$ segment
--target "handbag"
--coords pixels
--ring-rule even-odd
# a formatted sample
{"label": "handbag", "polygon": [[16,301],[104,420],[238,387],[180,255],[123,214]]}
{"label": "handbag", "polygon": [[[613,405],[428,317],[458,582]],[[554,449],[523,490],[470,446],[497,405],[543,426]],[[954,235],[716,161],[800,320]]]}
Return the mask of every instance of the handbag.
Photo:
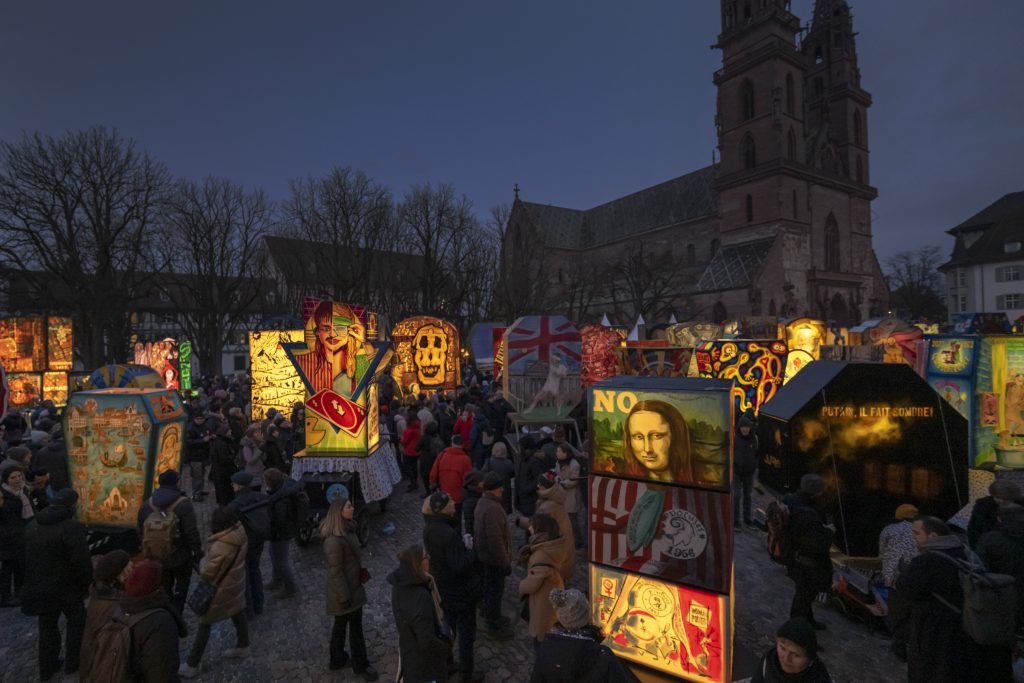
{"label": "handbag", "polygon": [[234,564],[240,552],[240,546],[236,551],[231,562],[227,564],[227,568],[217,577],[216,581],[212,582],[204,578],[200,578],[198,584],[188,597],[187,604],[197,616],[203,617],[209,610],[216,595],[220,583]]}

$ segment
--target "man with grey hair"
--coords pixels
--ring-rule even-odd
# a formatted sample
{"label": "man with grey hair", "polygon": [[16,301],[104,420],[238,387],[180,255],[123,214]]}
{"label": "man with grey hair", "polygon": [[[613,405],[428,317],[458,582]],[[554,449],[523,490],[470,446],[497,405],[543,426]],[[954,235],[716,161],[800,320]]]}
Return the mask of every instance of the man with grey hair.
{"label": "man with grey hair", "polygon": [[827,525],[827,519],[823,509],[826,487],[825,481],[818,474],[808,473],[801,478],[799,491],[786,499],[790,512],[789,522],[794,550],[793,562],[790,568],[790,575],[796,585],[791,607],[790,617],[802,617],[818,630],[825,629],[825,624],[815,620],[812,607],[818,594],[830,590],[832,583],[832,566],[830,555],[833,532]]}

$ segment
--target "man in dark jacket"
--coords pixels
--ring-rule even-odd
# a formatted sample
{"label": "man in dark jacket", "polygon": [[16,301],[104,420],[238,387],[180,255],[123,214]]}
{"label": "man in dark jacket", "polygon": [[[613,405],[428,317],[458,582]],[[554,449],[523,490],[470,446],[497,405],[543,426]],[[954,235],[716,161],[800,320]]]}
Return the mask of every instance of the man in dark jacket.
{"label": "man in dark jacket", "polygon": [[977,544],[976,552],[985,567],[991,572],[1013,576],[1016,580],[1018,603],[1018,626],[1024,623],[1024,507],[1014,504],[1000,508],[997,528],[982,535]]}
{"label": "man in dark jacket", "polygon": [[215,439],[209,443],[211,465],[210,472],[210,478],[214,485],[215,495],[217,504],[221,506],[227,505],[233,499],[233,491],[231,485],[231,477],[235,471],[235,458],[237,451],[231,436],[230,428],[227,422],[220,421],[216,426],[215,433]]}
{"label": "man in dark jacket", "polygon": [[897,581],[897,589],[911,601],[910,634],[907,655],[909,683],[957,683],[961,681],[1010,682],[1011,666],[1009,649],[998,652],[996,648],[981,648],[963,632],[961,611],[964,603],[959,567],[953,560],[966,560],[966,551],[961,541],[944,522],[934,517],[918,516],[913,525],[914,537],[920,551]]}
{"label": "man in dark jacket", "polygon": [[[752,432],[753,424],[745,413],[738,421],[734,446],[733,513],[735,530],[742,530],[743,525],[752,526],[751,500],[754,477],[758,465],[757,454],[757,436]],[[742,519],[741,515],[741,496],[742,498]]]}
{"label": "man in dark jacket", "polygon": [[27,566],[26,577],[22,593],[22,610],[25,615],[38,616],[39,630],[39,664],[40,678],[45,681],[58,672],[61,666],[59,618],[62,613],[67,621],[64,668],[66,674],[78,671],[80,648],[86,617],[84,602],[92,580],[92,565],[90,560],[85,527],[74,518],[78,495],[71,489],[64,488],[56,494],[50,506],[40,512],[26,529],[25,538]]}
{"label": "man in dark jacket", "polygon": [[998,525],[998,515],[1000,508],[1009,505],[1021,503],[1022,494],[1019,486],[1014,481],[996,478],[989,487],[989,495],[978,499],[973,507],[967,530],[967,537],[969,546],[974,549],[982,535],[989,531],[996,529]]}
{"label": "man in dark jacket", "polygon": [[205,469],[210,457],[210,442],[216,437],[207,422],[205,412],[198,412],[193,418],[186,431],[185,440],[185,461],[189,463],[189,470],[192,482],[192,500],[201,501],[204,495],[205,475]]}
{"label": "man in dark jacket", "polygon": [[799,491],[786,500],[790,513],[791,532],[794,546],[794,558],[789,570],[795,585],[795,591],[791,606],[790,617],[802,617],[817,629],[825,629],[825,624],[815,621],[812,607],[818,594],[830,590],[832,583],[832,566],[830,555],[833,533],[826,523],[822,505],[826,487],[822,478],[815,474],[805,474],[801,479]]}
{"label": "man in dark jacket", "polygon": [[172,510],[178,521],[179,529],[178,535],[179,543],[170,552],[166,559],[161,561],[163,586],[172,603],[179,613],[183,612],[189,588],[193,565],[197,566],[202,556],[202,539],[199,532],[196,514],[191,502],[178,488],[179,478],[176,471],[170,470],[160,474],[158,481],[159,486],[140,508],[137,520],[137,529],[145,551],[146,542],[145,533],[145,522],[154,510],[161,511]]}
{"label": "man in dark jacket", "polygon": [[270,510],[271,533],[270,538],[270,551],[273,573],[271,582],[265,586],[269,590],[282,589],[275,597],[290,598],[296,594],[296,582],[289,554],[290,545],[306,515],[305,493],[299,483],[285,476],[279,469],[269,468],[264,473]]}
{"label": "man in dark jacket", "polygon": [[483,567],[483,594],[484,612],[490,638],[501,640],[509,639],[513,635],[509,627],[510,620],[501,616],[501,604],[504,593],[506,577],[511,574],[511,559],[510,536],[507,516],[501,504],[503,485],[500,475],[490,471],[484,479],[484,494],[476,507],[474,526],[473,541],[477,556]]}
{"label": "man in dark jacket", "polygon": [[131,646],[129,664],[132,680],[166,683],[179,683],[179,638],[187,637],[187,627],[178,610],[170,604],[162,587],[163,581],[161,564],[150,560],[143,560],[134,566],[125,583],[125,590],[121,600],[121,608],[130,622]]}
{"label": "man in dark jacket", "polygon": [[464,682],[483,681],[482,675],[474,673],[473,649],[476,635],[476,611],[481,593],[481,582],[475,568],[475,558],[460,536],[454,501],[445,492],[439,491],[432,494],[424,507],[425,521],[423,535],[424,546],[430,557],[430,573],[435,579],[446,621],[453,630],[459,644],[459,658],[458,667]]}
{"label": "man in dark jacket", "polygon": [[553,467],[553,458],[549,461],[548,456],[542,448],[537,448],[533,438],[527,434],[520,441],[520,448],[522,455],[517,482],[517,509],[523,516],[530,517],[534,514],[537,502],[537,485],[541,476]]}
{"label": "man in dark jacket", "polygon": [[271,532],[270,510],[266,495],[251,489],[253,478],[250,473],[242,471],[231,476],[231,484],[235,497],[227,507],[239,517],[246,531],[247,537],[246,578],[246,606],[253,616],[263,614],[264,596],[260,563],[265,542],[270,538]]}
{"label": "man in dark jacket", "polygon": [[33,466],[46,469],[50,476],[49,485],[54,492],[70,486],[67,464],[67,454],[60,425],[56,425],[50,432],[51,438],[50,442],[43,447],[33,459]]}

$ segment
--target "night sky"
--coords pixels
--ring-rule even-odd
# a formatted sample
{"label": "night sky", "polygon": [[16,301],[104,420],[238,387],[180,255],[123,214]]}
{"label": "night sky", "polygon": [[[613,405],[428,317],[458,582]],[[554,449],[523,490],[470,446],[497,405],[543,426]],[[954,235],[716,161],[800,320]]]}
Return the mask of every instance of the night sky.
{"label": "night sky", "polygon": [[[719,3],[709,0],[433,0],[329,0],[294,2],[64,2],[9,2],[0,12],[0,139],[15,140],[26,130],[55,134],[99,124],[119,129],[180,175],[198,178],[210,174],[264,187],[275,200],[286,197],[289,178],[323,174],[334,165],[360,168],[400,197],[412,184],[449,182],[470,198],[482,218],[494,204],[511,201],[517,181],[525,200],[585,209],[710,164],[715,144],[713,71],[720,67],[720,52],[709,49],[719,30]],[[1000,0],[972,3],[959,0],[852,1],[863,85],[875,98],[868,117],[872,181],[881,193],[873,205],[876,249],[880,258],[925,244],[952,245],[944,232],[1007,192],[1024,190],[1019,158],[1024,150],[1024,40],[1024,1]],[[812,0],[797,0],[793,11],[809,22]]]}

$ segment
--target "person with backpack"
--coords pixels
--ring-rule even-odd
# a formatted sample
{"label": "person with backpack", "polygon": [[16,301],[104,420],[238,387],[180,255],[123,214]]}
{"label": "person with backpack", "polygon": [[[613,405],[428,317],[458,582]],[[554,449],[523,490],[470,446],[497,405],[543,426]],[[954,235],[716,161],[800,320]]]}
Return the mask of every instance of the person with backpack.
{"label": "person with backpack", "polygon": [[193,418],[186,429],[184,449],[184,461],[188,462],[192,488],[192,500],[201,502],[205,494],[205,476],[206,468],[210,460],[210,444],[215,438],[214,432],[207,423],[207,417],[205,412],[199,411]]}
{"label": "person with backpack", "polygon": [[231,436],[230,425],[226,422],[222,421],[217,424],[214,432],[215,438],[209,443],[211,468],[209,477],[214,486],[215,496],[217,504],[221,506],[227,505],[233,499],[233,491],[231,485],[231,477],[236,470],[235,462],[237,453]]}
{"label": "person with backpack", "polygon": [[99,680],[98,675],[92,669],[94,663],[91,654],[97,650],[97,635],[101,628],[121,613],[120,602],[123,596],[124,583],[131,571],[130,557],[126,551],[119,549],[103,555],[96,561],[93,572],[93,581],[89,591],[89,599],[81,647],[81,652],[85,654],[80,657],[79,675],[80,681]]}
{"label": "person with backpack", "polygon": [[751,506],[753,482],[758,465],[758,444],[757,437],[753,430],[753,423],[745,413],[738,419],[734,441],[734,461],[732,489],[733,495],[733,513],[734,529],[741,532],[744,526],[748,527],[752,526],[752,517]]}
{"label": "person with backpack", "polygon": [[271,525],[270,546],[270,554],[273,572],[271,581],[264,587],[268,590],[282,590],[273,597],[288,598],[296,596],[296,580],[289,554],[291,542],[297,534],[300,525],[308,514],[308,498],[299,483],[287,477],[277,468],[268,468],[264,473],[264,480],[266,484]]}
{"label": "person with backpack", "polygon": [[245,593],[247,612],[250,617],[262,615],[264,603],[264,593],[260,563],[265,543],[270,538],[271,528],[269,507],[266,495],[252,489],[252,475],[243,471],[232,475],[231,484],[235,497],[228,506],[240,519],[246,531],[247,537],[246,570],[246,584]]}
{"label": "person with backpack", "polygon": [[1017,589],[1018,609],[1018,626],[1024,623],[1024,507],[1014,504],[1001,507],[998,513],[998,524],[996,528],[983,534],[977,543],[976,552],[982,563],[989,571],[1014,577]]}
{"label": "person with backpack", "polygon": [[898,579],[897,588],[911,602],[910,633],[907,651],[908,683],[957,683],[961,681],[984,681],[988,683],[1009,683],[1012,679],[1010,648],[1002,652],[977,645],[963,629],[963,613],[965,602],[961,564],[970,559],[966,547],[942,520],[929,516],[920,516],[913,522],[913,533],[920,553]]}
{"label": "person with backpack", "polygon": [[177,683],[179,679],[179,638],[187,637],[188,631],[180,612],[171,604],[163,587],[165,583],[161,564],[152,560],[143,560],[134,565],[126,580],[124,593],[120,604],[123,617],[110,622],[98,632],[96,640],[98,653],[117,653],[127,645],[128,656],[123,658],[101,658],[100,663],[91,667],[96,683],[106,683],[120,681],[144,681],[148,683]]}
{"label": "person with backpack", "polygon": [[224,658],[237,659],[247,657],[249,653],[249,636],[248,623],[245,611],[245,563],[247,546],[246,533],[236,514],[225,507],[219,507],[211,514],[211,534],[207,541],[208,550],[199,573],[202,580],[212,585],[216,591],[208,609],[199,616],[199,625],[189,655],[178,671],[180,678],[193,678],[198,675],[201,661],[213,625],[228,619],[232,621],[236,634],[235,648],[228,648],[223,654]]}
{"label": "person with backpack", "polygon": [[817,630],[826,629],[825,624],[814,619],[813,606],[819,594],[831,591],[833,570],[830,554],[833,532],[827,525],[823,505],[826,488],[824,480],[819,475],[808,473],[801,478],[799,491],[785,500],[789,511],[785,530],[790,539],[787,545],[793,550],[787,565],[796,588],[791,605],[790,618],[802,617]]}
{"label": "person with backpack", "polygon": [[176,471],[170,470],[159,474],[158,487],[140,508],[137,523],[138,532],[142,542],[143,557],[162,563],[162,579],[171,603],[180,614],[184,609],[191,579],[193,565],[197,565],[202,556],[202,541],[193,504],[178,487],[179,477]]}
{"label": "person with backpack", "polygon": [[66,621],[64,671],[71,674],[78,670],[80,647],[86,619],[84,600],[88,593],[93,573],[86,536],[86,527],[74,518],[78,495],[72,489],[64,488],[56,494],[51,504],[31,521],[25,531],[26,576],[22,592],[22,611],[25,615],[38,617],[39,650],[38,654],[40,677],[45,681],[61,669],[59,617],[63,614]]}

